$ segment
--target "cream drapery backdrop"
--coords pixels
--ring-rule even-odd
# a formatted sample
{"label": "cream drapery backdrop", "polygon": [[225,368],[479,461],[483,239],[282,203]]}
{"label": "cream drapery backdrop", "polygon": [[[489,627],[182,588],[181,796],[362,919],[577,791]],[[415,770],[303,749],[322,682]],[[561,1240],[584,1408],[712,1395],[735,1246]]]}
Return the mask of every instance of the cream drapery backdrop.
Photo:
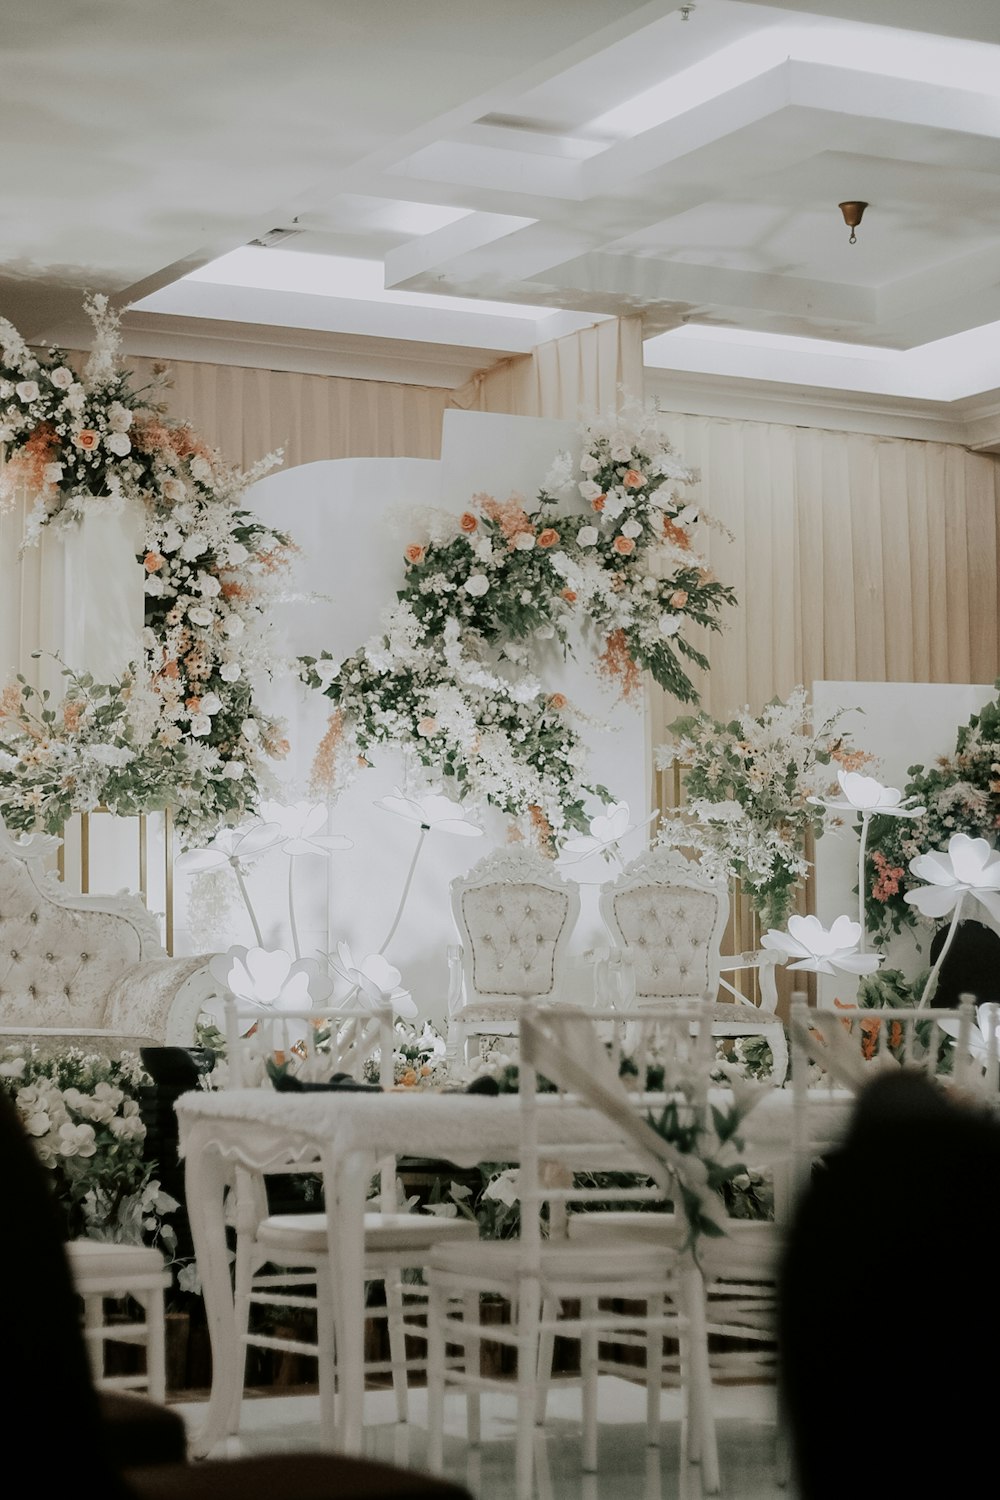
{"label": "cream drapery backdrop", "polygon": [[[693,495],[732,536],[708,528],[706,549],[716,576],[736,589],[738,606],[725,612],[721,633],[705,632],[694,642],[706,651],[712,670],[695,678],[704,711],[726,720],[745,705],[758,712],[770,699],[817,680],[988,683],[1000,676],[998,601],[1000,460],[952,445],[754,422],[664,413],[664,428],[680,455],[702,475]],[[653,686],[651,700],[655,744],[666,737],[666,723],[688,709]]]}
{"label": "cream drapery backdrop", "polygon": [[643,399],[643,354],[641,318],[633,317],[621,319],[609,318],[576,333],[539,345],[529,354],[502,361],[453,393],[450,404],[456,407],[521,416],[551,418],[576,421],[583,416],[618,410],[626,398]]}

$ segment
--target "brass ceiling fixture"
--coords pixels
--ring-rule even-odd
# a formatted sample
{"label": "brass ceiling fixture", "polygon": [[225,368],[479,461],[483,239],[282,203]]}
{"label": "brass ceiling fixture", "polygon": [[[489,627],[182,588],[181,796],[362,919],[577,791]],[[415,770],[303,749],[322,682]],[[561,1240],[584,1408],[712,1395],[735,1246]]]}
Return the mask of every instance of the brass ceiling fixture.
{"label": "brass ceiling fixture", "polygon": [[856,228],[860,225],[865,209],[870,205],[863,201],[845,201],[838,205],[842,213],[845,224],[852,230],[849,239],[850,244],[856,243]]}

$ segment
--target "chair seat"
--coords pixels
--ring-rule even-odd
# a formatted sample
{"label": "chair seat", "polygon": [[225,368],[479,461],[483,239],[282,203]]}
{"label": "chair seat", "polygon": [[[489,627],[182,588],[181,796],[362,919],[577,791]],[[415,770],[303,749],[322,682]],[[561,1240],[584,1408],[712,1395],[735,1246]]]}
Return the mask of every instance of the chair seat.
{"label": "chair seat", "polygon": [[[451,1241],[460,1240],[467,1245],[470,1240],[478,1240],[478,1225],[469,1220],[416,1213],[388,1214],[373,1212],[365,1214],[365,1246],[369,1252],[393,1252],[408,1253],[425,1250],[444,1239]],[[274,1251],[279,1258],[282,1251],[309,1256],[325,1256],[328,1251],[328,1221],[325,1213],[271,1214],[258,1225],[257,1240],[260,1246]]]}
{"label": "chair seat", "polygon": [[[729,1222],[725,1236],[704,1240],[699,1250],[699,1260],[706,1277],[732,1277],[743,1275],[764,1279],[777,1274],[777,1265],[783,1241],[780,1226],[769,1220],[733,1220]],[[571,1240],[631,1246],[639,1242],[680,1248],[686,1232],[685,1221],[670,1213],[627,1211],[570,1214],[567,1232]]]}
{"label": "chair seat", "polygon": [[110,1292],[119,1291],[128,1286],[169,1287],[171,1278],[163,1254],[153,1247],[81,1238],[68,1241],[66,1249],[77,1288],[95,1292],[105,1285]]}
{"label": "chair seat", "polygon": [[[572,1245],[561,1243],[544,1245],[541,1257],[542,1279],[552,1284],[565,1280],[575,1283],[614,1284],[624,1294],[646,1277],[661,1283],[674,1253],[669,1243],[660,1248],[644,1244],[638,1251],[633,1244],[624,1255],[621,1242],[596,1252],[592,1244]],[[439,1272],[449,1277],[469,1275],[479,1280],[516,1283],[524,1272],[524,1247],[516,1240],[480,1241],[475,1247],[456,1245],[435,1247],[428,1257],[427,1270],[432,1275]]]}

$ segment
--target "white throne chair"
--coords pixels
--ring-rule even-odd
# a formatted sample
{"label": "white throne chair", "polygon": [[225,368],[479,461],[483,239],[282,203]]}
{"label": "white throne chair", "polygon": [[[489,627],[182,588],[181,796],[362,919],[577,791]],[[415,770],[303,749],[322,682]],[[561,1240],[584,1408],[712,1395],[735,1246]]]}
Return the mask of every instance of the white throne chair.
{"label": "white throne chair", "polygon": [[111,1056],[149,1046],[193,1046],[197,1024],[206,1002],[221,993],[208,968],[209,954],[171,958],[162,946],[156,921],[137,894],[85,895],[69,893],[45,864],[59,840],[43,834],[13,838],[0,818],[0,1048],[17,1044],[36,1045],[48,1053],[74,1047]]}
{"label": "white throne chair", "polygon": [[448,1056],[461,1062],[471,1061],[472,1043],[486,1036],[516,1037],[525,1000],[553,1002],[562,998],[568,945],[580,912],[580,888],[560,874],[552,862],[530,848],[514,846],[494,850],[451,884],[452,911],[461,941],[449,949]]}
{"label": "white throne chair", "polygon": [[[723,957],[720,950],[731,907],[727,880],[713,876],[672,848],[653,848],[630,862],[619,876],[602,888],[599,900],[601,914],[617,953],[628,961],[636,1006],[697,1003],[704,1008],[716,1037],[764,1036],[771,1049],[773,1083],[780,1085],[787,1075],[789,1054],[786,1028],[778,1014],[773,955],[764,950]],[[758,975],[759,1001],[743,995],[724,974],[753,969]],[[731,999],[720,998],[724,990]]]}

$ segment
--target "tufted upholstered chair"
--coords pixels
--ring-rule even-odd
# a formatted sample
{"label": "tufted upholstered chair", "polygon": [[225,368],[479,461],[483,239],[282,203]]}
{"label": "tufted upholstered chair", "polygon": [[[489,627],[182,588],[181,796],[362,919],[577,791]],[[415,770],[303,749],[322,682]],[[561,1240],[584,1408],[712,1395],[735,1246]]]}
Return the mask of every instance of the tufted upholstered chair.
{"label": "tufted upholstered chair", "polygon": [[204,1002],[220,990],[208,972],[209,955],[170,958],[162,947],[156,923],[138,895],[71,895],[44,865],[58,841],[44,834],[13,839],[0,818],[0,1048],[17,1043],[34,1044],[49,1052],[75,1046],[109,1055],[153,1045],[191,1046]]}
{"label": "tufted upholstered chair", "polygon": [[[745,953],[733,958],[721,956],[720,947],[729,916],[729,891],[724,878],[715,878],[675,850],[654,848],[631,861],[617,878],[602,888],[599,907],[615,948],[627,957],[637,1006],[674,1001],[681,1005],[695,1000],[709,1007],[716,1037],[765,1036],[771,1048],[774,1083],[782,1084],[788,1069],[788,1044],[784,1025],[776,1013],[777,996],[772,958],[766,953]],[[722,975],[748,967],[760,975],[760,1005],[746,998]],[[720,990],[729,992],[733,999],[720,999]]]}
{"label": "tufted upholstered chair", "polygon": [[561,876],[551,861],[526,847],[506,847],[494,850],[451,884],[452,912],[462,942],[449,951],[448,1051],[451,1057],[466,1062],[483,1036],[516,1036],[524,999],[549,1002],[560,1000],[568,946],[580,912],[579,886]]}

